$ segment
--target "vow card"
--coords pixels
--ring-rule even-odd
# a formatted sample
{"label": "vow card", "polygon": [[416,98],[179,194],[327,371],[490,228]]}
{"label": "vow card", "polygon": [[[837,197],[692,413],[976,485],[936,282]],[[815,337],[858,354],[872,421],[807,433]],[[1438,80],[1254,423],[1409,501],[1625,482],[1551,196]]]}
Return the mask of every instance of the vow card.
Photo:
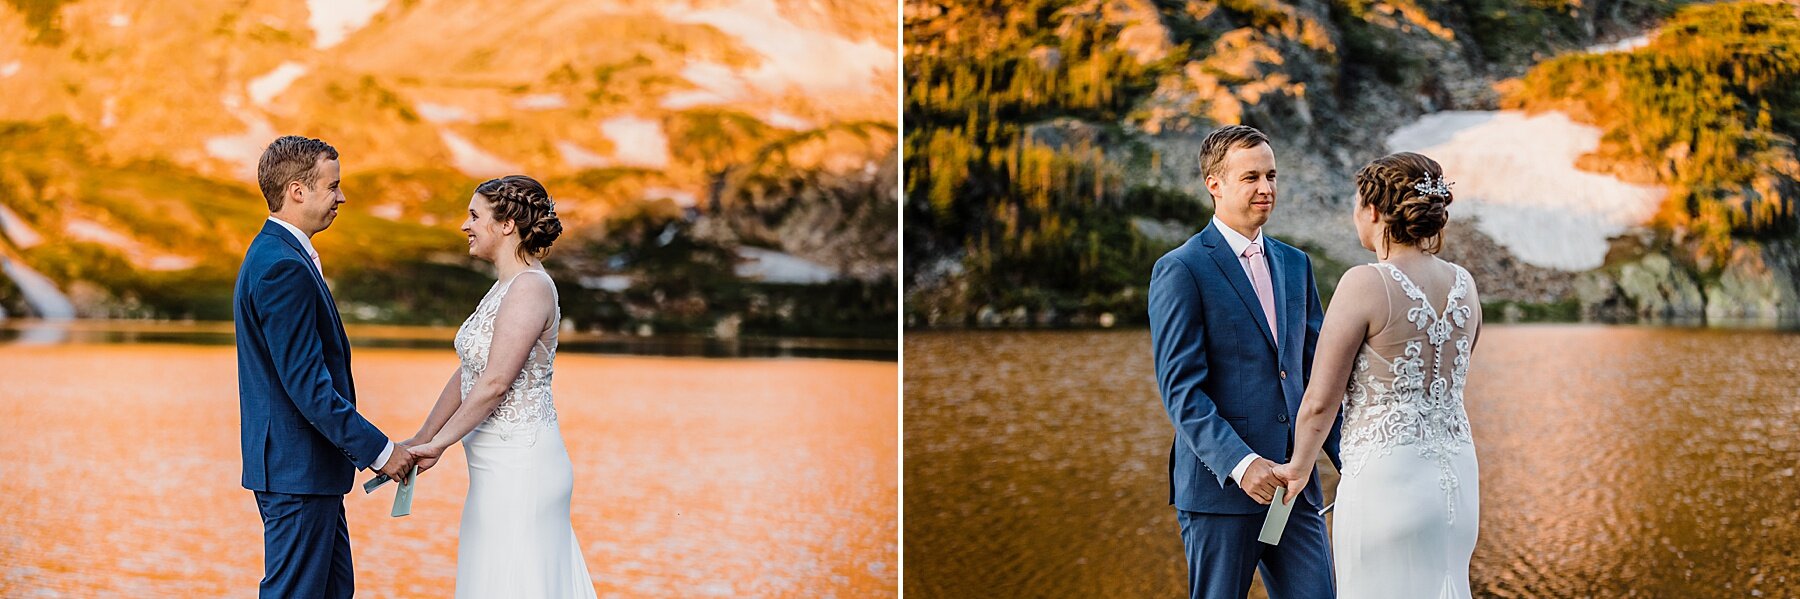
{"label": "vow card", "polygon": [[416,485],[418,476],[418,467],[414,465],[406,482],[401,483],[396,494],[391,514],[392,518],[410,515],[414,489]]}
{"label": "vow card", "polygon": [[1258,538],[1260,542],[1272,545],[1278,545],[1292,510],[1293,504],[1284,502],[1285,487],[1277,487],[1274,492],[1274,497]]}

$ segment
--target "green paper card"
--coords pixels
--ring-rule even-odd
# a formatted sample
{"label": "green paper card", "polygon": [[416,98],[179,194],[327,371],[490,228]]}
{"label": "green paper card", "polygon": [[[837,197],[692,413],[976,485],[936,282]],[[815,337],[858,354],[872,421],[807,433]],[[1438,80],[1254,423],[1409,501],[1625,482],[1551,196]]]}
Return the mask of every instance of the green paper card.
{"label": "green paper card", "polygon": [[396,494],[391,514],[392,517],[398,517],[405,516],[410,514],[414,491],[419,473],[418,466],[414,465],[406,482],[401,483]]}
{"label": "green paper card", "polygon": [[1260,542],[1272,545],[1278,545],[1294,505],[1293,503],[1284,503],[1285,487],[1277,487],[1274,492],[1273,500],[1258,538]]}

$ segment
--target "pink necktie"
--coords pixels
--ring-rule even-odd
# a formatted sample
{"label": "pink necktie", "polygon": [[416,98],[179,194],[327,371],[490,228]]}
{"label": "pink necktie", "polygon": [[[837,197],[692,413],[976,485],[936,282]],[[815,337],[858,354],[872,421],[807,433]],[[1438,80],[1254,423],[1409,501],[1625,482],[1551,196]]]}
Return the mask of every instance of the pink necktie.
{"label": "pink necktie", "polygon": [[323,276],[322,265],[320,261],[319,256],[316,252],[311,252],[310,256],[316,267],[322,279]]}
{"label": "pink necktie", "polygon": [[1261,245],[1253,242],[1245,250],[1242,255],[1247,259],[1249,265],[1248,274],[1257,295],[1272,335],[1275,339],[1279,339],[1276,323],[1274,304],[1272,295],[1271,278],[1267,264],[1263,257]]}

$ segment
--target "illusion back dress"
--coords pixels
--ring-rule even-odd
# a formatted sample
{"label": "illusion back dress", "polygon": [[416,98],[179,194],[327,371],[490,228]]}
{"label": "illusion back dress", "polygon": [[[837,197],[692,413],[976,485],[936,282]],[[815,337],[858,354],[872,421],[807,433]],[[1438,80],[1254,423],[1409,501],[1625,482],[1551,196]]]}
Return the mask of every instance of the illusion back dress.
{"label": "illusion back dress", "polygon": [[1446,297],[1428,298],[1401,269],[1385,263],[1372,265],[1382,277],[1390,306],[1388,321],[1358,350],[1343,406],[1341,456],[1344,470],[1337,496],[1332,536],[1339,594],[1342,599],[1470,598],[1468,569],[1476,541],[1479,516],[1478,465],[1462,397],[1475,333],[1481,324],[1464,300],[1473,292],[1473,282],[1462,267],[1442,261],[1454,270],[1454,281]]}
{"label": "illusion back dress", "polygon": [[[551,389],[561,307],[556,308],[556,316],[540,335],[522,369],[491,416],[462,439],[469,468],[469,486],[460,527],[455,597],[460,598],[589,598],[597,596],[571,523],[572,465],[559,430]],[[464,400],[487,365],[496,316],[509,287],[521,276],[549,276],[541,270],[527,270],[506,281],[497,281],[457,333],[454,344],[461,361],[461,389]]]}

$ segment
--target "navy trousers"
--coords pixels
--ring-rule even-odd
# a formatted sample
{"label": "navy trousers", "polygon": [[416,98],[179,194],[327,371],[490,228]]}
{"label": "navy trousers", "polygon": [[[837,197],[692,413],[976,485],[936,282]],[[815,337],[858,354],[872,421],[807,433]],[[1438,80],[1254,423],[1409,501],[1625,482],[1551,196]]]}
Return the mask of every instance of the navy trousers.
{"label": "navy trousers", "polygon": [[342,495],[302,495],[257,491],[255,495],[264,525],[265,555],[265,574],[260,583],[259,598],[295,598],[351,599],[354,589],[354,573]]}
{"label": "navy trousers", "polygon": [[1254,571],[1260,568],[1270,599],[1334,599],[1336,595],[1330,548],[1325,519],[1303,498],[1298,498],[1279,544],[1272,547],[1257,540],[1265,515],[1210,514],[1177,510],[1189,573],[1189,595],[1191,599],[1245,599],[1252,584]]}

